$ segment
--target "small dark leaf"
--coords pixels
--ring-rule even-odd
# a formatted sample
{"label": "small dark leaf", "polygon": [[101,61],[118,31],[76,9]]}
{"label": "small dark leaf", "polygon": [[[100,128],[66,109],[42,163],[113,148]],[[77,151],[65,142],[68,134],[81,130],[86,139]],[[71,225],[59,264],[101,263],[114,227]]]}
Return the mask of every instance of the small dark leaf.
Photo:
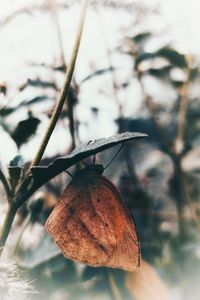
{"label": "small dark leaf", "polygon": [[11,136],[12,136],[18,147],[20,147],[23,143],[27,142],[30,137],[35,133],[40,122],[39,118],[33,117],[30,113],[29,118],[19,122],[17,126]]}
{"label": "small dark leaf", "polygon": [[0,110],[0,116],[5,117],[9,115],[14,112],[16,112],[16,110],[22,107],[34,104],[39,103],[48,99],[52,99],[50,98],[45,95],[41,96],[35,97],[33,99],[27,100],[23,100],[18,106],[12,107],[5,107],[1,109]]}
{"label": "small dark leaf", "polygon": [[28,79],[27,82],[26,82],[18,89],[21,91],[23,91],[26,87],[30,86],[44,88],[51,88],[57,91],[58,89],[57,85],[53,82],[47,81],[45,81],[39,78],[35,79]]}
{"label": "small dark leaf", "polygon": [[190,81],[193,81],[197,79],[198,77],[199,79],[199,68],[192,68],[194,69],[190,69],[190,76],[189,77]]}
{"label": "small dark leaf", "polygon": [[175,88],[179,88],[182,87],[185,82],[184,81],[172,80],[171,81],[171,82]]}
{"label": "small dark leaf", "polygon": [[39,103],[48,99],[50,98],[45,95],[42,96],[38,96],[33,98],[33,99],[26,101],[25,105],[30,105],[34,104]]}
{"label": "small dark leaf", "polygon": [[149,32],[146,32],[138,34],[133,37],[132,38],[133,42],[138,44],[139,43],[140,43],[144,41],[151,36],[151,33]]}
{"label": "small dark leaf", "polygon": [[80,82],[83,83],[89,80],[90,79],[95,77],[98,76],[102,75],[109,72],[114,71],[114,68],[113,67],[109,67],[111,68],[101,69],[96,71],[89,75]]}
{"label": "small dark leaf", "polygon": [[172,69],[172,66],[169,65],[161,68],[152,68],[148,69],[147,73],[148,71],[148,75],[149,74],[152,76],[162,78],[169,78],[169,74],[171,69]]}
{"label": "small dark leaf", "polygon": [[172,66],[175,66],[181,68],[186,68],[187,66],[187,61],[184,55],[173,49],[168,47],[164,47],[155,52],[150,53],[146,52],[139,52],[136,58],[135,64],[135,68],[142,62],[147,60],[154,59],[158,57],[160,57],[164,58],[168,60]]}
{"label": "small dark leaf", "polygon": [[9,176],[9,180],[11,187],[12,190],[14,191],[18,183],[23,171],[23,163],[24,165],[23,159],[21,155],[16,155],[13,160],[11,160],[9,165],[8,168]]}
{"label": "small dark leaf", "polygon": [[24,163],[23,158],[21,155],[18,155],[14,157],[10,162],[9,166],[14,167],[18,167],[22,168]]}
{"label": "small dark leaf", "polygon": [[0,93],[4,94],[5,96],[7,94],[7,90],[8,88],[6,84],[7,83],[1,83],[0,86]]}
{"label": "small dark leaf", "polygon": [[32,190],[34,190],[59,174],[68,168],[86,158],[92,155],[102,151],[119,144],[138,138],[143,138],[148,136],[142,133],[136,132],[124,132],[126,133],[117,134],[112,136],[108,138],[103,138],[83,144],[78,147],[69,155],[65,157],[61,157],[55,160],[53,163],[46,167],[38,166],[31,169],[35,183]]}
{"label": "small dark leaf", "polygon": [[158,56],[160,56],[167,59],[172,65],[182,68],[186,68],[187,66],[187,61],[184,55],[179,53],[179,52],[169,47],[163,47],[155,53]]}
{"label": "small dark leaf", "polygon": [[0,109],[0,115],[1,117],[5,117],[9,115],[15,111],[15,108],[7,107]]}

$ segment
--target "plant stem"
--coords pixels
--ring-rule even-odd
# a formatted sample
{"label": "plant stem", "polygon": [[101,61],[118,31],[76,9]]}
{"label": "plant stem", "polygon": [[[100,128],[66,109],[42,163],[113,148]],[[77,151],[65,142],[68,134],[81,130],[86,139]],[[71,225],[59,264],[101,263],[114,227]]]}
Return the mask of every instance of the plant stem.
{"label": "plant stem", "polygon": [[187,112],[189,101],[189,95],[188,97],[189,89],[189,69],[188,67],[187,74],[187,80],[184,84],[181,91],[181,97],[179,110],[178,115],[178,122],[177,135],[175,143],[175,150],[177,154],[179,154],[183,152],[185,144],[185,139],[186,119]]}
{"label": "plant stem", "polygon": [[[39,164],[46,148],[49,140],[59,118],[60,114],[68,93],[73,73],[78,52],[80,44],[86,13],[89,0],[82,0],[82,6],[79,24],[74,47],[72,54],[71,60],[67,69],[65,82],[59,99],[58,100],[50,121],[50,122],[43,139],[40,145],[35,157],[32,162],[30,167],[35,166]],[[7,240],[13,222],[18,209],[28,198],[24,198],[24,201],[19,201],[18,205],[14,204],[10,204],[2,229],[0,233],[0,254],[2,254],[3,249]],[[22,183],[15,197],[17,199],[19,195],[22,195],[27,188],[31,181],[30,168],[28,173],[26,179]]]}
{"label": "plant stem", "polygon": [[43,155],[50,138],[58,120],[69,90],[70,84],[72,77],[78,52],[80,44],[83,29],[88,2],[88,0],[83,0],[81,14],[79,23],[78,30],[74,47],[72,54],[71,60],[69,64],[67,69],[65,82],[59,99],[58,100],[55,108],[53,113],[48,127],[41,143],[38,151],[33,161],[32,162],[31,167],[39,164]]}
{"label": "plant stem", "polygon": [[19,208],[15,205],[10,205],[4,222],[2,229],[0,233],[0,254],[2,254],[3,248],[7,240],[9,233],[11,229],[12,224],[18,209]]}
{"label": "plant stem", "polygon": [[0,180],[2,183],[4,187],[9,204],[10,202],[10,201],[12,194],[11,189],[9,183],[6,178],[2,170],[0,168]]}
{"label": "plant stem", "polygon": [[17,239],[17,241],[14,248],[13,252],[13,256],[16,256],[19,248],[22,237],[25,231],[29,225],[31,221],[31,214],[27,214],[29,215],[27,216],[22,224],[21,228],[19,229],[21,230]]}
{"label": "plant stem", "polygon": [[108,276],[109,282],[113,296],[114,299],[117,300],[122,300],[121,294],[116,282],[114,276],[111,271],[108,271]]}

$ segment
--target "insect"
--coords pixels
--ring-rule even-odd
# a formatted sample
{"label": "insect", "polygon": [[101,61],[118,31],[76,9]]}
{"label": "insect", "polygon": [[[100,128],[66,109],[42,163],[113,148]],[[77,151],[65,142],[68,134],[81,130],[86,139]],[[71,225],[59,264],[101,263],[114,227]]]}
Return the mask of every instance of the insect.
{"label": "insect", "polygon": [[54,209],[47,220],[45,225],[47,232],[51,235],[62,251],[65,257],[80,262],[93,266],[103,266],[122,269],[132,271],[139,265],[140,255],[140,246],[134,222],[128,209],[122,200],[118,191],[112,182],[102,175],[104,169],[102,165],[93,164],[81,170],[74,176],[69,184],[65,189]]}

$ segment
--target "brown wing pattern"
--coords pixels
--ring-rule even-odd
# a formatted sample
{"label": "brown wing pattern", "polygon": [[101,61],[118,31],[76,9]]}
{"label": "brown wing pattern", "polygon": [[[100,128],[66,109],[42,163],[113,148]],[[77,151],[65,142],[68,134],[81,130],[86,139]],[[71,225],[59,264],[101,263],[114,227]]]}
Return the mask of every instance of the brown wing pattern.
{"label": "brown wing pattern", "polygon": [[139,262],[139,243],[134,223],[127,209],[120,198],[120,196],[113,184],[108,179],[103,176],[96,176],[94,180],[87,180],[87,184],[83,183],[79,180],[73,179],[71,183],[67,186],[55,208],[49,217],[45,225],[46,229],[57,243],[66,257],[72,259],[94,266],[105,266],[125,269],[132,272]]}
{"label": "brown wing pattern", "polygon": [[[99,191],[101,196],[100,187],[96,188],[92,185],[84,186],[76,184],[76,189],[73,184],[67,187],[53,211],[49,217],[45,225],[47,230],[59,246],[66,257],[95,266],[105,264],[114,251],[116,243],[116,240],[114,232],[115,228],[112,224],[112,208],[109,203],[104,203],[98,199],[95,203],[92,198],[95,191]],[[111,216],[104,216],[104,210],[111,212]]]}
{"label": "brown wing pattern", "polygon": [[140,261],[140,246],[138,237],[135,225],[131,214],[125,204],[122,200],[119,193],[113,184],[105,177],[101,175],[101,180],[104,186],[104,189],[107,189],[106,197],[108,197],[111,202],[114,202],[115,211],[113,217],[115,220],[115,231],[117,235],[117,244],[115,249],[113,253],[107,262],[107,266],[125,269],[129,271],[134,271],[135,267],[139,265]]}

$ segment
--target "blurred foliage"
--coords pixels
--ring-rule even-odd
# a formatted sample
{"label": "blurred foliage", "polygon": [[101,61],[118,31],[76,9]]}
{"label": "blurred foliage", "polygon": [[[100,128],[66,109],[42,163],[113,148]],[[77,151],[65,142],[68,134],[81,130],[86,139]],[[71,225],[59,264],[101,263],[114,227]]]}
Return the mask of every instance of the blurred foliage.
{"label": "blurred foliage", "polygon": [[[33,294],[32,299],[87,299],[134,299],[139,300],[154,299],[174,299],[167,295],[177,287],[183,299],[199,300],[200,291],[198,279],[200,275],[200,218],[199,157],[200,149],[199,128],[200,130],[199,62],[195,57],[182,53],[172,45],[165,44],[150,52],[147,45],[155,37],[152,32],[142,31],[123,40],[119,52],[132,60],[132,73],[126,81],[120,84],[114,76],[118,69],[112,66],[93,71],[78,84],[73,82],[68,100],[61,116],[60,122],[63,128],[68,117],[71,134],[75,133],[77,144],[80,139],[79,133],[81,120],[74,110],[79,102],[79,94],[81,86],[93,79],[97,80],[101,77],[111,75],[115,94],[126,88],[134,77],[142,95],[142,99],[137,118],[124,115],[123,110],[126,104],[124,99],[121,112],[115,119],[118,132],[135,131],[143,132],[149,135],[148,141],[138,141],[133,147],[129,144],[108,169],[108,174],[117,185],[124,200],[130,208],[136,223],[141,243],[142,261],[141,268],[132,274],[107,268],[94,268],[77,264],[64,258],[57,247],[44,231],[43,225],[57,200],[57,195],[66,185],[66,175],[59,175],[57,183],[55,179],[45,186],[43,196],[35,195],[29,204],[20,210],[21,226],[14,228],[18,234],[18,241],[14,240],[17,262],[30,278],[35,278],[34,285],[39,294]],[[18,87],[19,94],[31,87],[37,93],[29,99],[22,100],[19,105],[7,104],[0,107],[0,125],[11,137],[20,151],[21,145],[26,146],[37,133],[38,127],[42,120],[41,112],[32,112],[33,107],[46,103],[54,99],[60,88],[56,82],[39,77],[29,78]],[[28,167],[19,154],[10,162],[9,177],[11,188],[15,189],[23,173],[22,169]],[[49,166],[49,169],[37,168],[32,172],[44,179],[53,167],[63,171],[67,158],[55,160],[54,164]],[[28,117],[18,122],[13,129],[10,124],[10,118],[21,109],[25,109]],[[170,88],[173,92],[173,99],[161,99],[151,92],[151,84],[156,81],[156,89],[166,95]],[[42,68],[49,68],[56,77],[58,70],[62,75],[65,67],[43,65]],[[9,92],[9,85],[0,82],[0,91],[5,98]],[[96,118],[101,111],[95,107],[91,108]],[[90,144],[75,154],[79,155],[90,148]],[[48,109],[42,112],[49,117],[53,111]],[[59,154],[50,159],[51,163]],[[102,159],[108,155],[104,152]],[[111,151],[108,158],[113,156]],[[38,66],[33,64],[34,69]]]}

